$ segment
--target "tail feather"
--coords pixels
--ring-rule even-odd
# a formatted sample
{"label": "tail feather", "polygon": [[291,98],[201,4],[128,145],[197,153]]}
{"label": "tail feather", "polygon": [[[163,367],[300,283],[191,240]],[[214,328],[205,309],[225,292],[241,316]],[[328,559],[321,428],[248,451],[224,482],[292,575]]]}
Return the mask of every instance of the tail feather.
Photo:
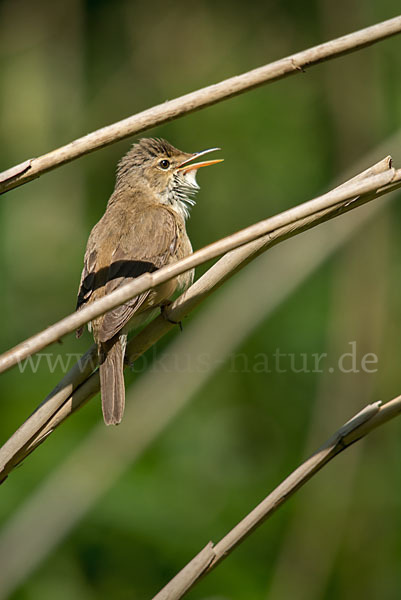
{"label": "tail feather", "polygon": [[113,340],[101,344],[99,349],[100,353],[100,365],[99,367],[100,379],[103,417],[106,425],[117,424],[121,422],[123,416],[125,404],[125,390],[123,370],[124,366],[124,358],[126,342],[126,336],[122,335]]}

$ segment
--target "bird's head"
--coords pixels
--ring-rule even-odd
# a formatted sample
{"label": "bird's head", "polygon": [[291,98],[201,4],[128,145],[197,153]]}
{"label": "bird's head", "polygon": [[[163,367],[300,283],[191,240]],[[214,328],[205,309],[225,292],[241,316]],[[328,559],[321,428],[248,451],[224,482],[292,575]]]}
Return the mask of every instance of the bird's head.
{"label": "bird's head", "polygon": [[130,151],[123,157],[118,166],[116,188],[127,185],[132,188],[146,189],[155,195],[160,203],[169,205],[185,218],[189,217],[189,207],[195,203],[193,197],[200,187],[196,181],[196,173],[199,168],[219,163],[222,159],[197,162],[192,162],[200,157],[219,148],[214,148],[195,153],[187,153],[179,150],[163,139],[157,138],[143,138],[138,143],[134,144]]}

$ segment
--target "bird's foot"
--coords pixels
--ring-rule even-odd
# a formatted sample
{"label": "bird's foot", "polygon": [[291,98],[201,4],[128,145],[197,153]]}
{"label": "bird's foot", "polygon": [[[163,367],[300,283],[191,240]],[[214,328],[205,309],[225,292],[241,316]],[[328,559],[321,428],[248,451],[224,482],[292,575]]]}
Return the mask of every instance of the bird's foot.
{"label": "bird's foot", "polygon": [[134,360],[130,360],[126,355],[124,358],[124,365],[128,367],[129,368],[131,372],[135,372],[135,362]]}
{"label": "bird's foot", "polygon": [[167,300],[163,302],[163,303],[160,307],[162,317],[168,322],[175,325],[179,325],[180,331],[183,331],[182,321],[175,321],[169,318],[167,314],[167,309],[171,306],[172,302],[173,301]]}

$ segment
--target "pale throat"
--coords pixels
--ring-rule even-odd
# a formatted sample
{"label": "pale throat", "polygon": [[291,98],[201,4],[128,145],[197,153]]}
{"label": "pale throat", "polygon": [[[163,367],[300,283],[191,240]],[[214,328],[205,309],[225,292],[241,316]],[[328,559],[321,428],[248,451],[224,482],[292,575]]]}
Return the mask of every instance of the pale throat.
{"label": "pale throat", "polygon": [[194,169],[184,174],[180,173],[174,173],[162,197],[162,202],[170,206],[185,220],[190,217],[190,208],[196,204],[194,197],[199,190],[199,186],[196,181],[196,170]]}

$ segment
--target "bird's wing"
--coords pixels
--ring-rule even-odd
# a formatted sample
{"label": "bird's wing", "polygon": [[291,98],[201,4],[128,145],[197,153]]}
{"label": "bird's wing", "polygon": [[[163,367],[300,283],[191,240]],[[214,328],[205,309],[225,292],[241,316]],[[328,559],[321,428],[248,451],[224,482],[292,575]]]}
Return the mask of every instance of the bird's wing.
{"label": "bird's wing", "polygon": [[[81,276],[78,292],[76,310],[80,310],[83,306],[89,302],[95,288],[96,264],[97,253],[95,249],[90,249],[88,246],[84,258],[84,265]],[[76,330],[76,337],[78,338],[82,335],[84,328],[82,325],[80,328]]]}
{"label": "bird's wing", "polygon": [[[111,257],[103,268],[99,268],[100,264],[98,255],[94,256],[95,250],[86,252],[78,301],[78,309],[89,301],[96,289],[103,288],[101,295],[95,294],[95,298],[108,294],[147,272],[152,272],[167,264],[174,253],[177,245],[177,237],[178,233],[176,220],[172,212],[159,206],[155,207],[147,206],[145,210],[136,212],[134,221],[121,224],[121,229],[118,241],[112,252]],[[147,291],[110,311],[97,320],[96,335],[98,341],[104,342],[111,338],[122,329],[125,325],[142,306],[148,298],[152,291]]]}

